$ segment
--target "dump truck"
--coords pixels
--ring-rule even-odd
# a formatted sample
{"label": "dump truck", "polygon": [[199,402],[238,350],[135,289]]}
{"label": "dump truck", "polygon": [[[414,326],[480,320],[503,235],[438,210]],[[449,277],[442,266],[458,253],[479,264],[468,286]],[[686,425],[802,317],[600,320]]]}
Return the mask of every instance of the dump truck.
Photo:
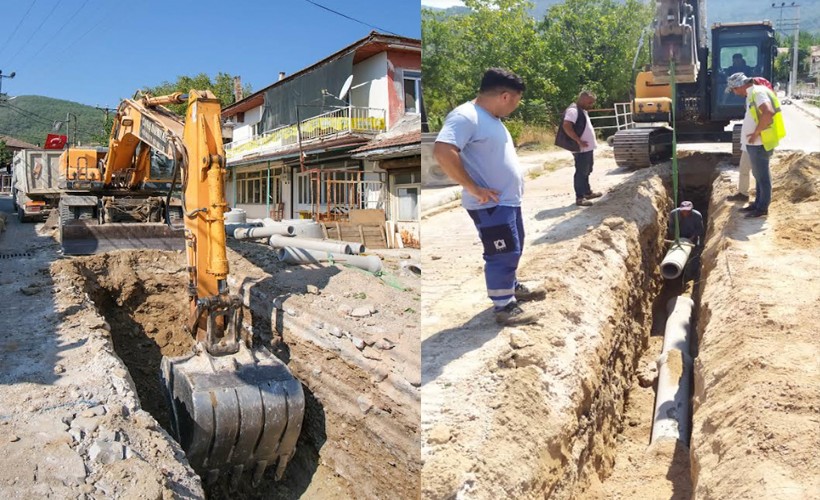
{"label": "dump truck", "polygon": [[12,187],[13,201],[19,220],[25,222],[45,220],[58,205],[61,191],[59,187],[59,161],[62,150],[25,149],[15,152],[13,159],[13,174]]}

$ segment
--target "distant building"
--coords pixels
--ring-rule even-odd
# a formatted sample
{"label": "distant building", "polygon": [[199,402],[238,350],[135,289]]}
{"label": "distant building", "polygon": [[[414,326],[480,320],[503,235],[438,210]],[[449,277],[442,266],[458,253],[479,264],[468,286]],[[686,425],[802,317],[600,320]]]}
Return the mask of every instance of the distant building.
{"label": "distant building", "polygon": [[820,45],[816,46],[810,46],[810,59],[809,76],[815,78],[818,84],[820,84]]}
{"label": "distant building", "polygon": [[408,214],[404,208],[414,204],[406,200],[404,206],[390,199],[394,196],[414,197],[412,186],[391,192],[390,181],[397,170],[411,169],[410,182],[420,177],[420,157],[418,134],[420,121],[421,40],[373,32],[364,38],[292,75],[280,74],[279,80],[225,108],[222,112],[222,119],[233,126],[232,139],[225,147],[229,172],[226,193],[230,206],[246,209],[249,217],[313,218],[319,221],[346,221],[351,210],[382,210],[388,221],[398,222]]}

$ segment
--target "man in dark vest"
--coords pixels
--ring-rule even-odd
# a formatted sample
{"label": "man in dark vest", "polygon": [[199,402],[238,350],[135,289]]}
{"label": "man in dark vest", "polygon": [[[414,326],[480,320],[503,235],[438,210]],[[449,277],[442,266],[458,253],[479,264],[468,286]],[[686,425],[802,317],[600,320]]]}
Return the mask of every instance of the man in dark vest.
{"label": "man in dark vest", "polygon": [[573,151],[575,167],[574,184],[577,206],[592,206],[590,199],[601,197],[602,193],[593,192],[589,183],[589,177],[593,169],[594,157],[594,151],[597,146],[594,128],[587,112],[596,103],[596,96],[588,91],[582,91],[579,95],[577,101],[569,106],[564,114],[562,126],[563,132],[578,145],[578,152]]}

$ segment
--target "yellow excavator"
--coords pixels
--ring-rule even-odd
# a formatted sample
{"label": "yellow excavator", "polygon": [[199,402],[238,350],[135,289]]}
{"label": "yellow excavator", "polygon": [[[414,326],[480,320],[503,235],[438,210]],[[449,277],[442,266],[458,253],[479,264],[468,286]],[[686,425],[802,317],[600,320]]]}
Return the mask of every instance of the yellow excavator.
{"label": "yellow excavator", "polygon": [[[645,167],[670,159],[672,151],[672,125],[676,130],[677,142],[732,142],[735,163],[740,159],[740,123],[726,131],[731,121],[743,119],[745,111],[743,99],[725,91],[728,76],[742,70],[748,77],[763,77],[771,82],[776,45],[771,22],[720,23],[712,25],[710,50],[706,24],[706,0],[657,0],[652,43],[652,65],[636,75],[632,111],[634,127],[621,130],[611,137],[616,164],[623,167]],[[672,96],[672,66],[677,93]],[[738,61],[744,61],[742,66],[734,66]]]}
{"label": "yellow excavator", "polygon": [[[81,171],[84,162],[74,163],[75,173],[67,168],[67,175],[91,188],[110,191],[98,199],[103,224],[70,224],[98,238],[109,224],[118,224],[113,236],[104,233],[105,238],[120,238],[138,242],[147,224],[162,237],[163,232],[150,225],[164,215],[167,234],[181,239],[187,255],[189,314],[185,327],[197,342],[189,355],[161,360],[161,375],[171,407],[173,432],[193,468],[209,482],[226,475],[236,485],[247,472],[257,484],[268,467],[275,467],[275,478],[280,479],[293,455],[301,428],[305,404],[302,386],[278,358],[262,346],[253,347],[251,336],[242,334],[241,300],[229,293],[224,213],[228,210],[224,195],[225,167],[219,100],[209,91],[192,90],[188,93],[128,100],[119,107],[101,172]],[[184,123],[162,105],[188,103]],[[159,180],[171,180],[164,198],[153,192]],[[110,223],[109,218],[155,219],[142,222]],[[128,199],[128,187],[140,186],[139,195]],[[179,218],[183,220],[184,228],[172,227]],[[92,172],[101,186],[91,186]],[[172,196],[179,183],[179,198]]]}

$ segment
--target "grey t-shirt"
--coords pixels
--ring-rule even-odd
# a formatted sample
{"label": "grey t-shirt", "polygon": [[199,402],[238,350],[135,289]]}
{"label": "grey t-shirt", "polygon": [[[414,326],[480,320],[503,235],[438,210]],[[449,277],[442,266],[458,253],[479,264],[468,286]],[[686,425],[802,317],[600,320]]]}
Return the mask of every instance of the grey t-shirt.
{"label": "grey t-shirt", "polygon": [[[679,216],[679,225],[680,237],[688,239],[694,243],[699,244],[703,242],[704,230],[703,218],[700,212],[693,209],[688,217]],[[668,227],[668,235],[671,239],[674,236],[675,215],[680,213],[680,208],[676,208],[670,212]]]}
{"label": "grey t-shirt", "polygon": [[511,136],[502,121],[473,102],[468,102],[457,107],[448,114],[436,141],[459,147],[461,160],[466,171],[476,184],[482,187],[493,189],[499,192],[499,202],[478,203],[477,199],[464,190],[462,196],[462,206],[468,210],[488,208],[498,205],[516,207],[520,206],[523,192],[523,181],[517,156]]}

